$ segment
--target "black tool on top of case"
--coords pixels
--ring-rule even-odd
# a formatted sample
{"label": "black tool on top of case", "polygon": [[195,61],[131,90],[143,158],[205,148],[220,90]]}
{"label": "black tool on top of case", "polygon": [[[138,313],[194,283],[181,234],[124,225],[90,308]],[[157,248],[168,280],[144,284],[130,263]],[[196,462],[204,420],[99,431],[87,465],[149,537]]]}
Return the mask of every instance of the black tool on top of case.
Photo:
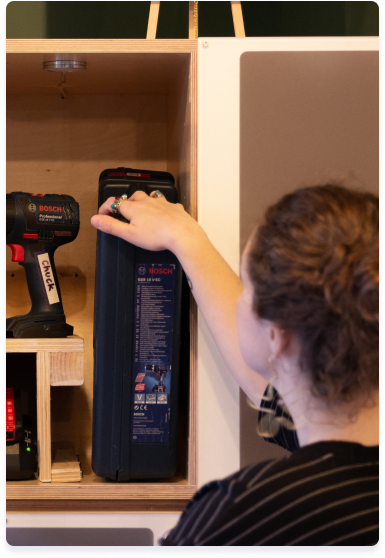
{"label": "black tool on top of case", "polygon": [[[171,478],[176,468],[176,440],[182,284],[182,269],[176,257],[169,251],[154,252],[142,249],[114,236],[98,231],[97,246],[94,331],[94,375],[92,467],[96,475],[115,481],[127,481],[133,479]],[[119,168],[102,171],[99,180],[99,208],[109,197],[130,196],[139,189],[148,194],[158,189],[169,202],[177,203],[177,193],[173,177],[170,173]],[[126,220],[118,213],[115,218]]]}

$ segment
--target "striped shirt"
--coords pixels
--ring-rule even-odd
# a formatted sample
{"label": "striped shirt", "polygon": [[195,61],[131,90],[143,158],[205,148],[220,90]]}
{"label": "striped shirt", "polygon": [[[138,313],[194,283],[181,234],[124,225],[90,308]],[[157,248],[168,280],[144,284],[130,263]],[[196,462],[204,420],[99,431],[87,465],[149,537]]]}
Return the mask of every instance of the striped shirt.
{"label": "striped shirt", "polygon": [[[261,545],[270,546],[301,545],[305,546],[346,545],[363,546],[374,545],[378,542],[379,502],[378,490],[379,456],[379,446],[369,447],[354,443],[335,441],[323,441],[296,449],[287,457],[251,465],[222,480],[210,482],[201,488],[189,502],[176,526],[161,543],[166,546],[198,546],[202,545],[219,546],[244,546]],[[276,441],[285,439],[281,431],[276,437]],[[286,441],[284,447],[291,450]]]}

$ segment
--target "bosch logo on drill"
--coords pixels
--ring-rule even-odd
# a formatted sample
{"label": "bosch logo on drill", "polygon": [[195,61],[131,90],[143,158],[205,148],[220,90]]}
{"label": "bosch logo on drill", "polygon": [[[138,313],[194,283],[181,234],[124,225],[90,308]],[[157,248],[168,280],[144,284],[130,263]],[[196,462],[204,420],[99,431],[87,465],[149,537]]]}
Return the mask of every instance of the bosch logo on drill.
{"label": "bosch logo on drill", "polygon": [[149,273],[152,274],[172,274],[173,272],[172,268],[150,268]]}
{"label": "bosch logo on drill", "polygon": [[39,207],[39,211],[52,212],[62,212],[62,207],[58,206],[46,206],[40,205]]}
{"label": "bosch logo on drill", "polygon": [[48,300],[49,304],[54,304],[60,301],[58,294],[57,289],[53,275],[52,266],[47,252],[42,252],[34,254],[37,260],[41,278],[46,296]]}

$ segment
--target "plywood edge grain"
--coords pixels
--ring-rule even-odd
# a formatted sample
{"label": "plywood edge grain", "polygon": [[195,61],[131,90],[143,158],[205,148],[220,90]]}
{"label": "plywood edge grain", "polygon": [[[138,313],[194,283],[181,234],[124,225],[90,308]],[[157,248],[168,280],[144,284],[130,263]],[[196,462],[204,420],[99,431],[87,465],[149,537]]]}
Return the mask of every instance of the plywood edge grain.
{"label": "plywood edge grain", "polygon": [[188,53],[197,52],[197,41],[190,39],[92,39],[7,39],[6,44],[6,52],[10,54],[15,53],[64,53],[68,54],[75,53],[128,53],[132,52],[155,53]]}
{"label": "plywood edge grain", "polygon": [[[190,300],[190,420],[189,443],[188,472],[188,478],[189,484],[193,486],[197,484],[197,349],[197,305],[191,293]],[[197,54],[191,54],[191,61],[190,71],[191,111],[191,167],[190,212],[192,217],[197,220],[198,217],[197,212]]]}
{"label": "plywood edge grain", "polygon": [[51,386],[78,386],[84,384],[84,352],[50,352],[50,380]]}
{"label": "plywood edge grain", "polygon": [[159,484],[131,484],[127,485],[119,484],[102,483],[94,485],[85,485],[81,483],[72,484],[37,484],[33,486],[15,486],[7,482],[6,491],[7,500],[100,500],[102,499],[111,500],[189,500],[195,493],[198,486]]}
{"label": "plywood edge grain", "polygon": [[198,2],[190,1],[189,4],[189,39],[198,39]]}
{"label": "plywood edge grain", "polygon": [[90,500],[63,500],[59,501],[51,500],[8,500],[6,506],[7,513],[108,513],[181,513],[188,503],[189,498],[184,499],[158,500],[117,500],[103,499],[88,501]]}
{"label": "plywood edge grain", "polygon": [[42,482],[51,482],[51,420],[50,397],[50,354],[46,352],[38,352],[36,365],[37,373],[36,377],[37,405],[37,437],[38,457],[39,479]]}
{"label": "plywood edge grain", "polygon": [[190,70],[190,90],[191,112],[191,166],[190,170],[191,178],[190,203],[190,215],[196,220],[198,219],[197,210],[197,113],[198,115],[197,98],[198,94],[197,89],[197,53],[191,55]]}
{"label": "plywood edge grain", "polygon": [[50,352],[84,352],[84,339],[75,335],[67,338],[45,339],[6,339],[6,353],[27,353]]}

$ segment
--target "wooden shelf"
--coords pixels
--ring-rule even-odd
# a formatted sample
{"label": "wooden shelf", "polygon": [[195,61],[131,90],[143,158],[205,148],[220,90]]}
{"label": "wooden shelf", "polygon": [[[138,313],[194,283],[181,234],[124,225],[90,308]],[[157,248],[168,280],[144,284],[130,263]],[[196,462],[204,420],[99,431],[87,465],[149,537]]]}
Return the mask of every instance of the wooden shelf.
{"label": "wooden shelf", "polygon": [[90,511],[107,512],[130,511],[161,511],[178,512],[183,510],[189,500],[197,490],[197,486],[189,485],[185,479],[176,480],[164,479],[157,482],[123,483],[110,483],[92,473],[83,477],[80,483],[40,483],[37,478],[33,480],[6,483],[7,510],[12,512],[49,511],[64,511],[71,512]]}
{"label": "wooden shelf", "polygon": [[[88,223],[96,210],[98,177],[102,169],[123,165],[169,172],[175,177],[180,201],[193,218],[197,218],[196,182],[197,178],[196,146],[197,94],[197,40],[21,40],[7,40],[7,166],[9,178],[6,192],[23,191],[27,169],[31,191],[51,192],[54,184],[58,192],[72,195],[81,207],[81,226],[77,240],[57,251],[55,261],[67,320],[80,337],[50,340],[7,340],[7,353],[37,353],[37,365],[45,371],[37,389],[45,391],[46,402],[51,395],[51,431],[44,436],[54,443],[73,444],[74,454],[79,456],[84,476],[78,483],[51,482],[51,455],[47,452],[45,478],[7,483],[7,511],[181,511],[197,488],[197,388],[196,384],[197,350],[197,308],[192,297],[190,307],[190,370],[183,370],[184,377],[188,377],[178,411],[181,417],[178,444],[178,466],[175,478],[147,482],[111,483],[94,475],[91,469],[93,393],[93,336],[96,230]],[[7,316],[24,314],[31,308],[24,272],[18,264],[7,260]],[[53,54],[86,60],[87,71],[67,75],[68,97],[63,101],[57,90],[58,74],[43,71],[43,62]],[[48,428],[48,404],[37,409]],[[84,374],[77,373],[84,363]]]}
{"label": "wooden shelf", "polygon": [[34,353],[42,351],[45,352],[84,352],[84,340],[78,336],[74,335],[66,338],[48,339],[6,339],[6,353]]}
{"label": "wooden shelf", "polygon": [[76,335],[66,338],[58,339],[6,339],[6,353],[37,353],[42,359],[42,353],[47,353],[49,362],[50,382],[50,386],[68,386],[83,385],[84,381],[84,340]]}
{"label": "wooden shelf", "polygon": [[159,52],[176,53],[197,53],[197,40],[193,39],[156,39],[154,40],[148,39],[43,39],[6,39],[6,53],[45,53],[60,52],[69,54],[86,52],[91,53],[117,53],[121,52],[134,53],[138,52],[153,53]]}

